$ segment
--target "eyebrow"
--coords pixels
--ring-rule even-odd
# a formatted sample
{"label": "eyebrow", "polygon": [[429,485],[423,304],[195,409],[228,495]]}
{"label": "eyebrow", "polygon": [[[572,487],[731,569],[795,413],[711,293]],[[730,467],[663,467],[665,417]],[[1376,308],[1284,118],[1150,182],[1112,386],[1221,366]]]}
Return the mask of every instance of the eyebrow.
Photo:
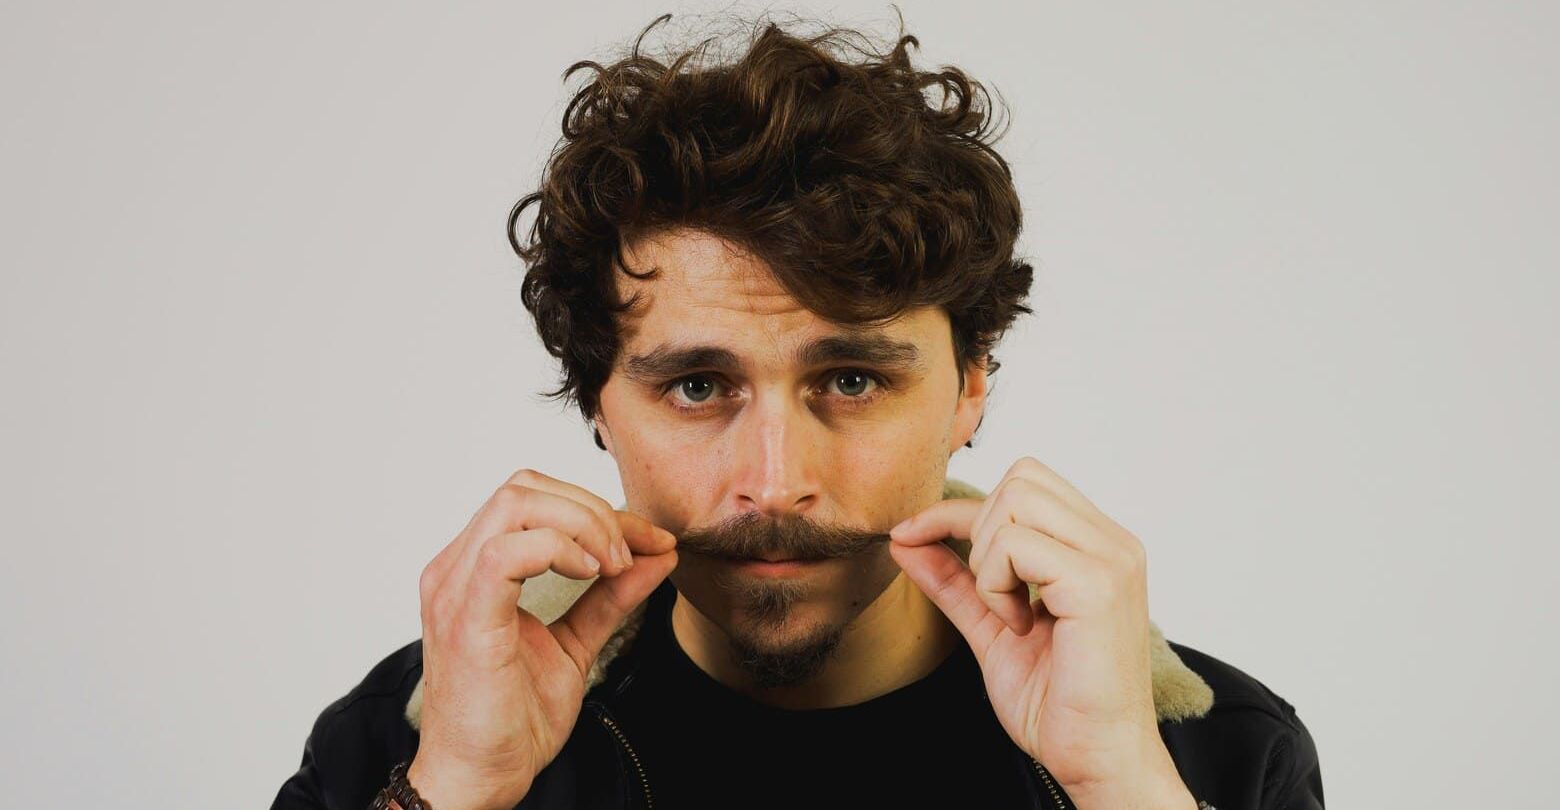
{"label": "eyebrow", "polygon": [[[793,352],[793,362],[806,366],[843,362],[855,363],[908,373],[919,372],[923,366],[919,350],[913,343],[895,340],[879,335],[862,334],[829,336],[812,339]],[[736,354],[727,348],[711,344],[680,345],[664,343],[645,353],[632,356],[625,362],[625,376],[644,382],[658,381],[696,370],[711,369],[723,372],[735,372],[742,364]]]}

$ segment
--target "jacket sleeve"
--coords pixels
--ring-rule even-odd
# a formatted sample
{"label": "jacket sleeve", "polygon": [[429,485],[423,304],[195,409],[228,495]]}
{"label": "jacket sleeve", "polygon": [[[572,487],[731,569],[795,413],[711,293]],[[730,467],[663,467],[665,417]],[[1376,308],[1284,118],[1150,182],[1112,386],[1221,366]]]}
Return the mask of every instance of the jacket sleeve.
{"label": "jacket sleeve", "polygon": [[1274,748],[1270,771],[1273,777],[1265,793],[1271,798],[1262,805],[1278,810],[1324,810],[1323,787],[1318,753],[1314,740],[1306,727],[1290,707],[1289,714],[1294,727]]}
{"label": "jacket sleeve", "polygon": [[352,689],[324,707],[315,719],[304,744],[298,767],[281,785],[273,801],[271,810],[366,810],[380,789],[388,783],[388,776],[395,763],[412,759],[417,749],[418,734],[403,715],[406,702],[421,673],[420,640],[416,640],[385,657]]}
{"label": "jacket sleeve", "polygon": [[271,810],[326,810],[329,806],[326,801],[316,760],[317,742],[326,731],[326,719],[333,714],[328,708],[316,720],[304,744],[300,766],[281,786],[271,806]]}

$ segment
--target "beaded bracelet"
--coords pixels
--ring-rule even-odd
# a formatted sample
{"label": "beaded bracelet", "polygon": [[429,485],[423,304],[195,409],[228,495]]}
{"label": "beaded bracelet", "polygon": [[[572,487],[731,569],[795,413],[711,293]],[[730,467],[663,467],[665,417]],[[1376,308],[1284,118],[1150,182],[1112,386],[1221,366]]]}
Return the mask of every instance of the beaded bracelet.
{"label": "beaded bracelet", "polygon": [[377,793],[369,810],[390,810],[392,799],[403,810],[433,810],[430,806],[423,800],[407,779],[406,774],[410,761],[401,761],[390,770],[390,782]]}

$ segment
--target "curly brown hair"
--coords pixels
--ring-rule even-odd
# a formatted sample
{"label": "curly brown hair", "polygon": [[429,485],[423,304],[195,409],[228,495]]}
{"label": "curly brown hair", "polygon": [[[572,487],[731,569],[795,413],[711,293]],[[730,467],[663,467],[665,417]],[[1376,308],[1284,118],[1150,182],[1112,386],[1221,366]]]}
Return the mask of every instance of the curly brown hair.
{"label": "curly brown hair", "polygon": [[[704,64],[710,38],[677,53],[665,64],[640,51],[649,30],[672,17],[665,13],[641,31],[628,54],[610,65],[581,60],[564,71],[563,80],[588,67],[595,77],[572,97],[539,187],[512,208],[507,229],[511,245],[528,267],[520,293],[546,348],[562,364],[562,384],[544,396],[574,401],[589,424],[621,347],[616,317],[639,302],[619,296],[614,269],[643,280],[657,272],[636,273],[623,262],[623,246],[644,235],[684,226],[710,233],[760,258],[799,305],[840,325],[883,322],[912,307],[941,305],[949,317],[962,392],[966,363],[984,364],[989,375],[999,366],[989,351],[1025,307],[1033,268],[1013,255],[1022,216],[1009,165],[992,148],[990,99],[983,86],[954,65],[927,72],[913,67],[906,46],[920,44],[902,28],[893,48],[881,53],[858,31],[836,27],[801,37],[760,19],[741,56],[726,63]],[[517,221],[532,203],[538,206],[527,244],[517,239]],[[940,103],[933,105],[925,90],[940,87]],[[852,48],[862,60],[843,58]]]}

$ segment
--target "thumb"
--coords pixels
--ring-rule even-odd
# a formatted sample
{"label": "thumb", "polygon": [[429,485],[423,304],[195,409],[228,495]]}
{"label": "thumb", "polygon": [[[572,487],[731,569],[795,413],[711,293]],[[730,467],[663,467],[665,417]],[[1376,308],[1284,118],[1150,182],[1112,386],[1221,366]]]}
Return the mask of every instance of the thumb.
{"label": "thumb", "polygon": [[549,629],[567,654],[572,658],[584,678],[607,641],[629,613],[649,596],[677,565],[676,550],[651,555],[636,555],[634,565],[615,577],[599,577],[562,616],[549,625]]}
{"label": "thumb", "polygon": [[914,545],[890,542],[890,554],[916,586],[943,612],[966,640],[979,660],[984,660],[985,650],[1004,625],[979,596],[975,576],[955,551],[942,542]]}

